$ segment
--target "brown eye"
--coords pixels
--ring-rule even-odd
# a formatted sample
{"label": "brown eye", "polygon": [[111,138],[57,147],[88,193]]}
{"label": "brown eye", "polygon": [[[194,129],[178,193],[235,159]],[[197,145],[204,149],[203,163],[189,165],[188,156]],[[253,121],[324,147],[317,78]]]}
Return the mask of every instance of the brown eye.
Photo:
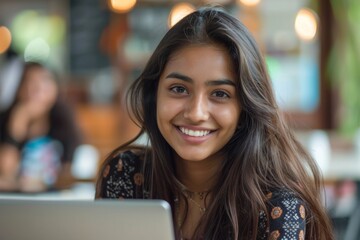
{"label": "brown eye", "polygon": [[188,94],[187,90],[185,90],[187,89],[181,86],[173,86],[175,87],[171,87],[170,90],[170,91],[175,93],[178,94]]}
{"label": "brown eye", "polygon": [[226,92],[218,90],[219,91],[214,91],[212,94],[213,97],[220,98],[224,98],[222,99],[226,98],[230,98],[229,94],[226,93]]}

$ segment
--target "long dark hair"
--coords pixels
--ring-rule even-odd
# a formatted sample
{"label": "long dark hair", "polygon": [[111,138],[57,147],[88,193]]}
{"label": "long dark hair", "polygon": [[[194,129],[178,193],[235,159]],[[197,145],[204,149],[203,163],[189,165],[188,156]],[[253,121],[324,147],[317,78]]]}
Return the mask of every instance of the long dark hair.
{"label": "long dark hair", "polygon": [[59,90],[59,93],[54,104],[51,108],[49,114],[50,127],[48,135],[57,140],[62,144],[63,148],[62,160],[63,162],[72,160],[74,152],[76,148],[81,142],[81,135],[77,126],[75,122],[73,112],[69,105],[65,101],[62,96],[60,92],[60,87],[57,79],[55,73],[51,71],[48,67],[38,62],[25,62],[24,65],[22,75],[13,101],[10,105],[2,114],[0,125],[0,132],[2,136],[7,135],[7,128],[9,119],[14,107],[18,104],[19,100],[19,92],[23,85],[29,71],[36,68],[45,69],[51,73],[56,85]]}
{"label": "long dark hair", "polygon": [[[221,163],[217,184],[211,189],[214,193],[213,200],[198,227],[194,238],[201,236],[205,239],[224,239],[230,232],[233,239],[256,239],[258,224],[259,213],[266,210],[266,195],[271,189],[286,188],[293,192],[307,204],[306,239],[333,239],[330,223],[321,201],[321,180],[319,171],[314,161],[293,136],[290,129],[284,121],[274,98],[270,79],[262,56],[252,36],[242,23],[219,8],[203,8],[187,16],[169,30],[157,47],[139,78],[131,86],[128,93],[129,107],[136,121],[144,132],[150,137],[151,149],[147,153],[146,161],[151,161],[151,169],[145,170],[145,186],[150,190],[151,198],[158,198],[166,200],[173,205],[174,196],[182,196],[181,185],[175,176],[175,165],[173,160],[173,151],[161,134],[157,125],[156,114],[157,89],[160,77],[171,54],[185,46],[192,44],[214,44],[224,46],[227,50],[232,60],[237,78],[236,86],[242,110],[237,130],[232,138],[223,150],[227,155],[226,160]],[[116,149],[110,155],[104,165],[118,152],[130,147],[133,141]],[[101,177],[96,185],[99,192],[101,184]]]}

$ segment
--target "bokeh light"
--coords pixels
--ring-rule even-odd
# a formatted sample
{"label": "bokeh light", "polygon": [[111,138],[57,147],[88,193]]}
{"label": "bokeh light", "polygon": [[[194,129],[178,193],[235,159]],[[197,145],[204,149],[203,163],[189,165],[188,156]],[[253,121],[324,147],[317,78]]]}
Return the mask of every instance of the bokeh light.
{"label": "bokeh light", "polygon": [[136,2],[136,0],[108,0],[108,4],[111,10],[118,13],[124,13],[129,11],[135,6]]}
{"label": "bokeh light", "polygon": [[300,9],[296,16],[295,23],[295,30],[300,39],[307,41],[313,40],[317,32],[317,16],[315,12],[309,9],[303,8],[304,9]]}
{"label": "bokeh light", "polygon": [[168,21],[169,27],[171,27],[173,26],[179,21],[186,16],[194,11],[195,11],[195,7],[192,5],[188,3],[177,3],[172,9],[169,15],[169,19]]}
{"label": "bokeh light", "polygon": [[44,39],[40,38],[35,38],[37,39],[32,40],[27,46],[24,53],[24,60],[27,61],[32,61],[45,62],[48,58],[50,54],[50,47],[49,45]]}
{"label": "bokeh light", "polygon": [[40,38],[53,48],[61,44],[65,36],[66,29],[66,25],[64,19],[56,15],[44,15],[37,11],[31,10],[25,10],[16,15],[12,24],[11,28],[13,35],[13,42],[14,48],[19,52],[23,52],[28,47],[29,43],[36,39]]}
{"label": "bokeh light", "polygon": [[239,3],[246,6],[255,6],[259,4],[260,2],[260,0],[238,0]]}
{"label": "bokeh light", "polygon": [[12,39],[11,33],[8,28],[4,26],[0,26],[0,54],[4,53],[9,47],[10,47]]}
{"label": "bokeh light", "polygon": [[229,4],[233,1],[231,0],[203,0],[204,4],[211,4],[209,5],[213,4],[217,4],[222,5]]}

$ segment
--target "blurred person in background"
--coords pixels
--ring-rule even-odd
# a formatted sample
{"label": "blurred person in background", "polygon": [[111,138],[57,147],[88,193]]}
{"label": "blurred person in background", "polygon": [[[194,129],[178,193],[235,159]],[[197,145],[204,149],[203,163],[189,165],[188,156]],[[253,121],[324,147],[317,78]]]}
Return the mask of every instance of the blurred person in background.
{"label": "blurred person in background", "polygon": [[33,192],[44,191],[53,188],[58,185],[61,179],[69,179],[71,163],[75,149],[80,143],[80,134],[70,109],[60,97],[59,92],[59,87],[56,81],[54,74],[45,67],[39,63],[33,62],[29,62],[24,64],[24,68],[16,94],[12,103],[5,111],[0,114],[0,191],[16,191]]}

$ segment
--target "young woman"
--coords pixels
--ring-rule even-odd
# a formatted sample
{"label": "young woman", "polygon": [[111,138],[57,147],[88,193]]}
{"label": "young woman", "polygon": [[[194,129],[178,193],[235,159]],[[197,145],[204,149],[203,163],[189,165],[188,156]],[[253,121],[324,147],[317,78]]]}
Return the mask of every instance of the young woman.
{"label": "young woman", "polygon": [[250,33],[238,20],[218,8],[203,8],[189,15],[169,30],[156,49],[142,73],[129,90],[128,99],[136,121],[149,138],[150,144],[146,147],[136,147],[132,141],[114,150],[105,162],[97,183],[96,198],[136,198],[163,199],[169,202],[172,207],[177,238],[182,239],[333,239],[330,224],[320,198],[321,190],[319,172],[314,162],[295,139],[284,121],[276,104],[265,64],[256,44]]}
{"label": "young woman", "polygon": [[67,105],[59,98],[59,88],[56,82],[55,77],[50,71],[39,63],[30,62],[25,64],[23,74],[14,101],[6,111],[0,115],[0,191],[42,191],[53,187],[56,183],[59,177],[69,173],[70,165],[75,148],[80,144],[79,132],[76,127],[75,122]]}

